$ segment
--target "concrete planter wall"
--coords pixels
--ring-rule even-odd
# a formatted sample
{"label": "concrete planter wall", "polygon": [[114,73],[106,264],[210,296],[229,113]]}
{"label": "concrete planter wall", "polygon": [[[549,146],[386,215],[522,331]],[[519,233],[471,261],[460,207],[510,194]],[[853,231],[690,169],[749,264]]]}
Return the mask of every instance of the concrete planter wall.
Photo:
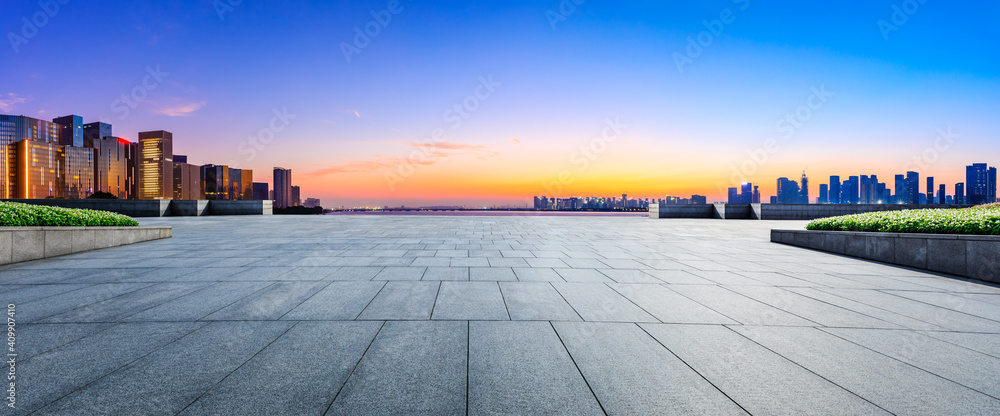
{"label": "concrete planter wall", "polygon": [[57,256],[171,237],[173,228],[158,226],[156,227],[0,227],[0,265]]}
{"label": "concrete planter wall", "polygon": [[87,199],[4,199],[5,202],[17,202],[36,205],[53,206],[67,208],[99,210],[113,212],[133,217],[193,216],[214,215],[272,215],[272,201],[233,201],[211,200],[109,200]]}
{"label": "concrete planter wall", "polygon": [[983,236],[916,234],[848,232],[826,231],[787,230],[771,230],[771,242],[786,244],[887,263],[977,279],[1000,284],[1000,236]]}

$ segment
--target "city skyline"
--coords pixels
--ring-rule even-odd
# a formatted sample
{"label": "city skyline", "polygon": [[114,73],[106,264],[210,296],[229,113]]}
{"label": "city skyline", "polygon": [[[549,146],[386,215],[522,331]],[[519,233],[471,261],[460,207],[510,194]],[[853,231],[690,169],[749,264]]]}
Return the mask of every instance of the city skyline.
{"label": "city skyline", "polygon": [[[972,19],[957,5],[926,3],[897,17],[901,1],[877,1],[835,11],[815,5],[722,1],[688,4],[609,5],[591,2],[514,2],[469,6],[456,2],[425,4],[402,2],[389,11],[389,2],[342,3],[307,9],[268,4],[161,3],[150,7],[99,1],[86,6],[59,3],[54,14],[31,2],[3,4],[9,43],[2,52],[11,64],[1,68],[0,112],[47,119],[69,113],[113,124],[120,133],[146,131],[151,127],[169,129],[196,164],[221,163],[266,173],[276,166],[295,168],[297,182],[331,206],[531,204],[531,195],[707,195],[710,200],[725,200],[728,187],[744,182],[760,183],[760,193],[774,195],[774,178],[805,170],[813,179],[854,172],[886,177],[913,169],[949,184],[963,182],[964,173],[954,168],[981,161],[995,166],[1000,156],[990,150],[1000,131],[993,116],[1000,107],[1000,85],[993,60],[998,29],[988,21]],[[37,66],[55,49],[75,65]],[[89,45],[100,44],[116,50],[96,60]],[[119,28],[113,34],[88,30],[92,25]],[[377,28],[377,36],[359,35],[355,29]],[[30,23],[37,13],[46,13],[43,26]],[[984,17],[1000,6],[982,4]]]}

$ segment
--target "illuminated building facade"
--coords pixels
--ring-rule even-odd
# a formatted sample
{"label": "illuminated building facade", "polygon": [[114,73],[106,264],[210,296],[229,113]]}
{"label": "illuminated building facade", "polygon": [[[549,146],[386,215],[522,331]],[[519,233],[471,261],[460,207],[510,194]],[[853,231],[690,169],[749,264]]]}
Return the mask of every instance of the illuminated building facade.
{"label": "illuminated building facade", "polygon": [[23,116],[0,115],[0,172],[4,176],[0,184],[0,198],[15,198],[18,179],[16,175],[16,161],[25,159],[17,157],[14,144],[19,142],[28,140],[43,143],[59,144],[60,140],[61,129],[59,125],[55,123]]}
{"label": "illuminated building facade", "polygon": [[174,173],[173,164],[172,133],[161,130],[159,131],[139,132],[139,152],[138,181],[139,199],[172,199],[173,195]]}
{"label": "illuminated building facade", "polygon": [[50,197],[62,197],[64,188],[63,177],[63,146],[56,143],[48,143],[31,140],[22,140],[11,146],[14,150],[13,154],[14,174],[16,181],[11,197],[22,199],[40,199]]}
{"label": "illuminated building facade", "polygon": [[114,195],[121,199],[135,199],[137,190],[136,186],[137,182],[136,173],[138,150],[138,145],[121,138],[108,136],[91,142],[95,149],[96,156],[95,183],[95,191],[106,192]]}
{"label": "illuminated building facade", "polygon": [[202,192],[201,171],[201,166],[193,165],[186,163],[179,163],[175,162],[173,165],[174,171],[174,188],[173,199],[186,200],[196,200],[205,199]]}
{"label": "illuminated building facade", "polygon": [[229,198],[229,194],[228,185],[230,181],[229,175],[230,171],[229,167],[224,165],[205,165],[201,167],[201,176],[205,199],[212,200],[225,200]]}
{"label": "illuminated building facade", "polygon": [[63,175],[61,183],[64,188],[60,196],[68,198],[76,198],[80,199],[88,197],[94,193],[95,185],[95,150],[91,148],[78,147],[72,146],[62,146],[61,152],[62,158]]}

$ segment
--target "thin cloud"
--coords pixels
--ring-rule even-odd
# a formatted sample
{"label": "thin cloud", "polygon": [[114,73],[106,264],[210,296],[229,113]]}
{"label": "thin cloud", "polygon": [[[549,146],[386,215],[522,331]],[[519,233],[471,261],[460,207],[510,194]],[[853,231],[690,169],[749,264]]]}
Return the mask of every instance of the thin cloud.
{"label": "thin cloud", "polygon": [[0,105],[0,111],[7,112],[12,112],[17,105],[25,103],[33,100],[33,97],[27,96],[20,96],[14,93],[7,93],[6,97],[0,96]]}
{"label": "thin cloud", "polygon": [[511,142],[519,145],[522,144],[520,140],[518,138],[514,137],[509,139]]}
{"label": "thin cloud", "polygon": [[485,150],[487,146],[473,144],[449,142],[433,143],[414,143],[406,142],[405,144],[412,147],[423,148],[446,150]]}
{"label": "thin cloud", "polygon": [[206,105],[205,101],[187,103],[174,106],[161,108],[155,111],[158,114],[174,117],[184,117],[189,116]]}
{"label": "thin cloud", "polygon": [[358,173],[369,172],[404,165],[429,166],[447,158],[466,154],[479,155],[480,159],[499,156],[498,152],[489,150],[486,146],[473,144],[448,142],[436,143],[419,143],[403,142],[401,143],[414,148],[420,149],[422,156],[418,158],[414,157],[391,157],[376,155],[373,159],[352,161],[320,169],[306,174],[308,176],[323,176],[342,173]]}

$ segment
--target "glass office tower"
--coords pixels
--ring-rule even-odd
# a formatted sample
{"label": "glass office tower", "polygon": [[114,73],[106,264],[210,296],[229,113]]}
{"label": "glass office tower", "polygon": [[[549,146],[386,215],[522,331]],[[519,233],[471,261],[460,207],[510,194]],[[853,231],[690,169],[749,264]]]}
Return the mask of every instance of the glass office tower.
{"label": "glass office tower", "polygon": [[162,130],[158,131],[139,132],[139,160],[138,177],[139,199],[173,199],[173,162],[172,133]]}

